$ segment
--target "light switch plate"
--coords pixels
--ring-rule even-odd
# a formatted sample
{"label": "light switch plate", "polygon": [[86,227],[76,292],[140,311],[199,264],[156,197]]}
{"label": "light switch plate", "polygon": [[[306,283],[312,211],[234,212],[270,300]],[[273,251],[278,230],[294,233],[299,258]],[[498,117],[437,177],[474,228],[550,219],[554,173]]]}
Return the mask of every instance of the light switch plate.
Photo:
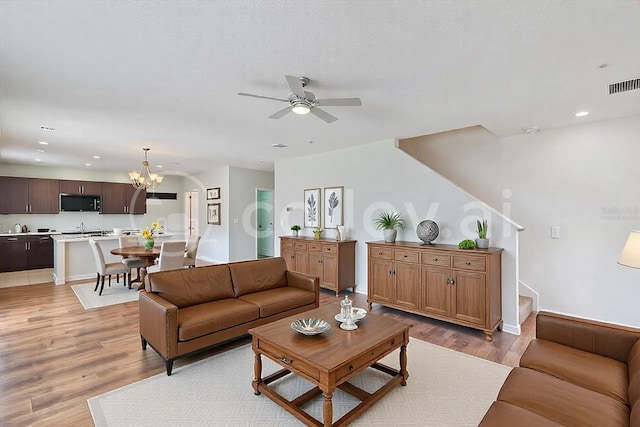
{"label": "light switch plate", "polygon": [[551,238],[554,239],[559,239],[560,237],[560,226],[552,226],[551,229]]}

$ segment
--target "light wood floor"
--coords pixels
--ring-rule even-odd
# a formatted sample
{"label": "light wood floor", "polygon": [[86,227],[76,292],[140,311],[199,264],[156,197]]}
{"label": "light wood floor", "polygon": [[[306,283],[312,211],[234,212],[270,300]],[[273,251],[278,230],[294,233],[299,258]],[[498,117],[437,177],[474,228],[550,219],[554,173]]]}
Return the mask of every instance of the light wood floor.
{"label": "light wood floor", "polygon": [[[0,426],[93,426],[86,399],[157,374],[165,372],[164,361],[151,349],[141,351],[138,329],[138,305],[134,302],[85,311],[68,284],[56,286],[52,283],[0,288]],[[412,325],[411,337],[436,344],[510,366],[516,366],[520,356],[534,335],[534,316],[530,316],[523,326],[523,334],[518,337],[502,332],[495,333],[493,343],[486,342],[483,332],[457,326],[374,305],[373,312],[392,317]],[[174,375],[179,375],[181,367],[225,349],[250,342],[247,337],[233,343],[186,358],[178,359],[174,366]],[[321,304],[337,301],[334,293],[322,290]],[[355,306],[366,307],[366,295],[354,294]]]}

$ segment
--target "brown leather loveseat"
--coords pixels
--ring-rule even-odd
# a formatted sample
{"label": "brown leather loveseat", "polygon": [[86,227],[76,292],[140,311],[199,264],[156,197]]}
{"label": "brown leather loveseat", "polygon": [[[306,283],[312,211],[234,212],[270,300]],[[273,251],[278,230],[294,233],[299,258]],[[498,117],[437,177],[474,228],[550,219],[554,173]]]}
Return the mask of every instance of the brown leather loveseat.
{"label": "brown leather loveseat", "polygon": [[319,307],[319,285],[317,277],[286,270],[284,258],[269,258],[252,261],[248,261],[178,270],[161,271],[149,274],[145,279],[145,292],[140,292],[139,305],[140,333],[144,351],[149,343],[165,360],[167,375],[171,375],[174,360],[178,357],[248,334],[248,329],[282,318]]}
{"label": "brown leather loveseat", "polygon": [[640,330],[633,328],[550,313],[540,312],[536,319],[536,338],[531,342],[521,358],[520,365],[512,370],[502,387],[497,398],[483,418],[480,426],[533,426],[538,427],[557,426],[596,427],[623,426],[640,427]]}

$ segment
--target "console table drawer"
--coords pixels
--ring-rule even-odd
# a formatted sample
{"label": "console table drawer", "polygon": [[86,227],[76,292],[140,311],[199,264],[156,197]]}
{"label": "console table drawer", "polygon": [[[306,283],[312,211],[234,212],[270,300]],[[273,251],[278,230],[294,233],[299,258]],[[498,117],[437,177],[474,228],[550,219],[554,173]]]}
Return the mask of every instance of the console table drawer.
{"label": "console table drawer", "polygon": [[453,257],[453,266],[454,268],[470,270],[481,271],[486,271],[486,266],[485,257],[473,256],[461,256],[457,255]]}
{"label": "console table drawer", "polygon": [[307,250],[307,243],[305,242],[300,242],[296,241],[294,244],[294,248],[298,250]]}
{"label": "console table drawer", "polygon": [[421,263],[423,264],[435,266],[450,267],[451,263],[451,257],[448,255],[443,255],[442,253],[422,252],[421,257]]}
{"label": "console table drawer", "polygon": [[395,249],[395,253],[394,258],[397,261],[409,262],[414,263],[419,263],[419,252],[414,250],[409,250]]}
{"label": "console table drawer", "polygon": [[371,247],[370,252],[371,258],[392,259],[393,257],[393,249],[389,248],[377,247]]}
{"label": "console table drawer", "polygon": [[292,249],[293,247],[293,241],[292,241],[289,239],[281,239],[281,247],[284,249]]}
{"label": "console table drawer", "polygon": [[322,246],[324,246],[320,243],[314,242],[308,244],[308,250],[311,251],[318,251],[322,250]]}
{"label": "console table drawer", "polygon": [[292,371],[298,371],[307,375],[319,381],[319,370],[307,362],[302,360],[286,351],[263,340],[260,340],[258,347],[263,353],[273,360],[276,361],[284,367]]}
{"label": "console table drawer", "polygon": [[338,368],[336,372],[336,378],[339,380],[350,375],[354,372],[363,367],[370,366],[382,357],[386,353],[400,346],[403,342],[403,333],[400,333],[395,336],[385,341],[366,353],[352,360],[348,363]]}
{"label": "console table drawer", "polygon": [[338,249],[337,245],[335,244],[323,244],[322,247],[322,251],[325,253],[329,253],[333,254],[337,253]]}

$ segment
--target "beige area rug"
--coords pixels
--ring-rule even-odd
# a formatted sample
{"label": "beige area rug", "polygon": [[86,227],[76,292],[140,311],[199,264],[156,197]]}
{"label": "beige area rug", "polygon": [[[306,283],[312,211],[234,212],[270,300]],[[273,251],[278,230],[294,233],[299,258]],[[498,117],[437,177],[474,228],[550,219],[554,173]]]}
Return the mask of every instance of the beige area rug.
{"label": "beige area rug", "polygon": [[[96,426],[300,426],[300,422],[265,396],[254,396],[252,386],[254,356],[248,344],[197,362],[178,367],[169,378],[164,373],[89,399],[88,403]],[[357,426],[477,426],[494,399],[511,368],[451,350],[413,339],[407,347],[409,379],[406,387],[398,386],[350,425]],[[293,375],[289,375],[271,384],[282,394],[290,399],[313,387],[310,383]],[[375,390],[389,378],[377,370],[369,369],[350,382],[370,392]],[[334,422],[359,402],[351,396],[339,390],[334,395]],[[313,401],[303,408],[317,419],[322,419],[322,395]],[[278,370],[279,366],[263,356],[263,377]],[[399,349],[382,360],[388,365],[399,368]]]}
{"label": "beige area rug", "polygon": [[137,283],[134,289],[130,289],[122,284],[122,278],[119,284],[112,277],[112,283],[110,288],[106,282],[102,295],[98,295],[98,291],[94,292],[95,282],[84,284],[72,285],[71,287],[79,301],[85,309],[92,309],[112,305],[124,303],[138,300]]}

